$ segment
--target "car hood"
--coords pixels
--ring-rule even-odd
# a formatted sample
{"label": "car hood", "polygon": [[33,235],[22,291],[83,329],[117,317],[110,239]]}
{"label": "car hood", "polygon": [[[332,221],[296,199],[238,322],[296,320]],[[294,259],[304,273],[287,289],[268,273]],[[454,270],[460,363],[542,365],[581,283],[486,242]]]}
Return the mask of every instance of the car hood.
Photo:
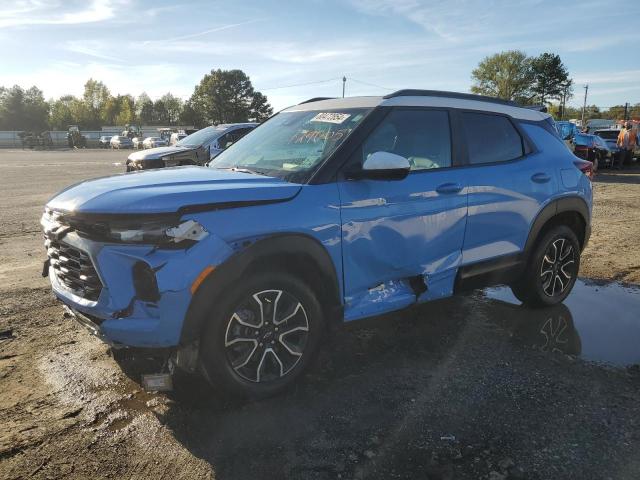
{"label": "car hood", "polygon": [[163,147],[158,147],[146,150],[138,151],[133,153],[127,158],[132,161],[141,160],[148,160],[159,159],[164,156],[188,151],[196,149],[194,147],[174,146],[167,146]]}
{"label": "car hood", "polygon": [[188,207],[214,207],[219,204],[232,203],[285,201],[294,197],[301,189],[301,185],[289,183],[276,178],[247,173],[220,170],[204,167],[186,166],[123,174],[86,181],[69,187],[56,195],[47,204],[48,208],[79,213],[118,214],[169,213]]}

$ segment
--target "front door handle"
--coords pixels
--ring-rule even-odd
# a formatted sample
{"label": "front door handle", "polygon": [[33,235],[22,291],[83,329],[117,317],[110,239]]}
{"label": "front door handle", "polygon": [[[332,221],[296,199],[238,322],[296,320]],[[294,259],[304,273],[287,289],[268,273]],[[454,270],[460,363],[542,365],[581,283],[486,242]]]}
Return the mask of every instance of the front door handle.
{"label": "front door handle", "polygon": [[443,194],[451,194],[458,193],[462,190],[462,186],[461,185],[457,183],[449,182],[450,183],[445,183],[440,185],[436,188],[436,192]]}
{"label": "front door handle", "polygon": [[533,182],[540,183],[546,183],[550,181],[551,177],[545,173],[537,173],[533,175],[532,175],[531,179]]}

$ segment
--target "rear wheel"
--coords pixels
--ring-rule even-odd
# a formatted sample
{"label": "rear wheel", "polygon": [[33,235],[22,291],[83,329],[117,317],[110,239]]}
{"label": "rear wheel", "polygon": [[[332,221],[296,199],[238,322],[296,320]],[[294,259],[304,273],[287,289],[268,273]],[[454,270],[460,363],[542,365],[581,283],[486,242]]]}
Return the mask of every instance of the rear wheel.
{"label": "rear wheel", "polygon": [[516,297],[525,304],[532,306],[547,306],[560,303],[569,295],[575,283],[579,269],[580,257],[580,247],[576,234],[568,227],[563,225],[554,227],[541,238],[530,257],[524,274],[520,280],[511,286],[512,291]]}
{"label": "rear wheel", "polygon": [[203,335],[201,347],[202,364],[209,379],[215,387],[221,386],[224,390],[238,396],[253,398],[261,398],[276,394],[290,385],[304,370],[315,354],[324,328],[321,308],[313,292],[302,282],[290,275],[279,273],[265,273],[256,275],[250,280],[229,289],[216,305],[210,305],[211,321]]}

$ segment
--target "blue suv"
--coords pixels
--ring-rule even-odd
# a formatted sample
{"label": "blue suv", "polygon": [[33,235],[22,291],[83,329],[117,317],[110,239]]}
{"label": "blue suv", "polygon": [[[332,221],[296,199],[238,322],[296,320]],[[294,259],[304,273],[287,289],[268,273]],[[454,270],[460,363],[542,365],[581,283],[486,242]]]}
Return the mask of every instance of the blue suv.
{"label": "blue suv", "polygon": [[573,162],[580,162],[564,145],[549,115],[496,99],[467,94],[405,89],[386,96],[311,100],[282,111],[215,158],[208,167],[189,166],[125,174],[83,182],[63,190],[48,202],[42,220],[48,257],[45,267],[55,294],[84,325],[113,346],[163,349],[172,365],[191,372],[199,371],[215,385],[242,396],[258,397],[273,394],[291,383],[308,365],[327,327],[446,297],[461,291],[506,283],[523,303],[538,307],[559,303],[569,294],[577,277],[581,252],[589,238],[592,197],[591,183]]}

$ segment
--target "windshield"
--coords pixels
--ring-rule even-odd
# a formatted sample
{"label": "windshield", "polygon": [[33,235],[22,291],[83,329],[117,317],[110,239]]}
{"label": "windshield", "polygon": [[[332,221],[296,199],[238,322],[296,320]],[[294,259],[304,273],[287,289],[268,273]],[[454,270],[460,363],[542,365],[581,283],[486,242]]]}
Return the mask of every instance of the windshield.
{"label": "windshield", "polygon": [[562,139],[566,139],[570,137],[574,130],[573,124],[569,123],[558,123],[556,124],[558,132],[560,135]]}
{"label": "windshield", "polygon": [[302,182],[320,165],[326,160],[362,121],[370,109],[340,109],[342,110],[282,112],[229,148],[209,163],[212,168],[231,168],[244,169],[294,182]]}
{"label": "windshield", "polygon": [[216,127],[211,126],[203,129],[199,130],[192,134],[185,137],[181,140],[176,143],[177,146],[197,147],[207,143],[214,138],[216,138],[224,133],[224,129],[219,129]]}
{"label": "windshield", "polygon": [[585,146],[590,146],[593,144],[592,137],[591,135],[587,135],[579,134],[575,136],[575,143],[576,145]]}

